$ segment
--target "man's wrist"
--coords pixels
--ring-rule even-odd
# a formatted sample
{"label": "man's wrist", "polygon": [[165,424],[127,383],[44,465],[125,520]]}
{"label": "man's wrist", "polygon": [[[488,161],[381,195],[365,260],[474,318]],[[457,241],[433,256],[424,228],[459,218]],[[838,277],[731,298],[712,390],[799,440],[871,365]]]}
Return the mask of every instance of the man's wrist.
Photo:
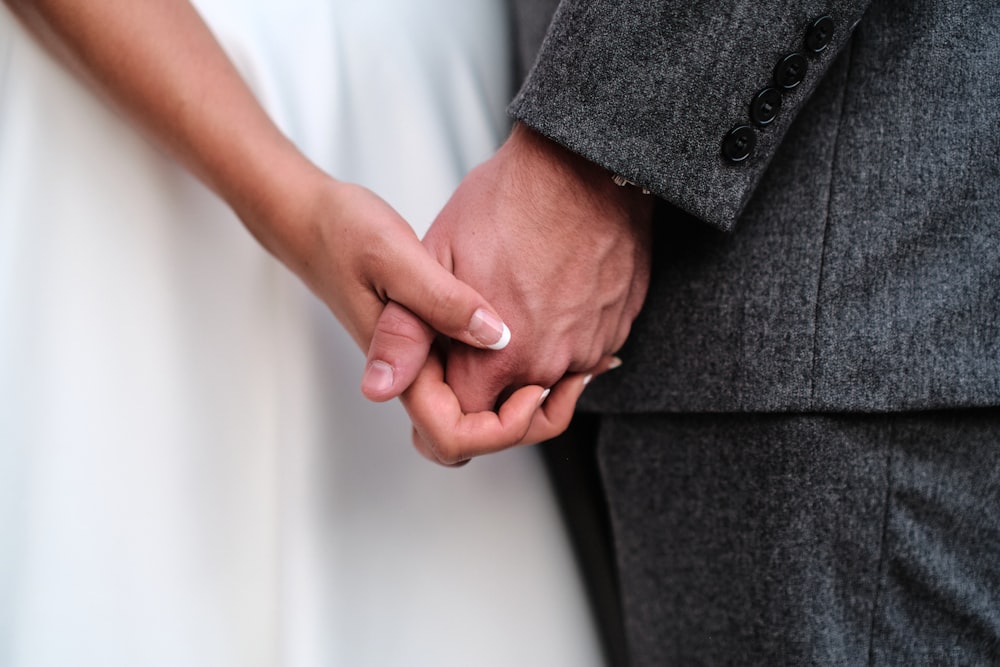
{"label": "man's wrist", "polygon": [[526,151],[529,160],[540,163],[541,171],[533,169],[530,177],[546,181],[547,187],[572,190],[571,196],[580,196],[599,202],[601,206],[618,206],[637,224],[647,224],[651,218],[654,200],[647,190],[570,150],[521,122],[516,122],[508,142],[515,151]]}

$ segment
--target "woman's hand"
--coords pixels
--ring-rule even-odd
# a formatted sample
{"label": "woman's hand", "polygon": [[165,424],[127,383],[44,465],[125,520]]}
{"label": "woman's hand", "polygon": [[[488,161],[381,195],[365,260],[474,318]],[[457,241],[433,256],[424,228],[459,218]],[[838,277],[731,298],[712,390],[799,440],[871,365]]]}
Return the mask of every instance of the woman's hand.
{"label": "woman's hand", "polygon": [[[136,126],[178,159],[231,206],[252,234],[295,273],[328,305],[362,348],[367,348],[384,305],[391,300],[400,321],[379,331],[378,342],[370,352],[362,389],[373,400],[385,400],[403,392],[425,365],[433,369],[438,358],[428,356],[436,330],[472,346],[502,348],[510,334],[484,298],[437,264],[404,221],[384,202],[366,189],[334,180],[311,163],[271,121],[191,4],[184,0],[3,0],[54,52],[133,121]],[[544,398],[542,386],[523,386],[500,412],[474,418],[462,412],[448,385],[435,384],[432,403],[417,427],[439,441],[451,438],[466,423],[475,434],[477,454],[542,433],[531,425]],[[568,414],[583,383],[579,378],[570,392],[554,390],[546,402],[546,412]]]}
{"label": "woman's hand", "polygon": [[[295,272],[333,311],[361,347],[366,350],[379,314],[389,298],[398,301],[439,332],[476,347],[501,347],[508,334],[496,313],[479,294],[459,281],[432,259],[406,223],[385,202],[364,188],[336,181],[313,165],[272,122],[188,0],[3,0],[52,51],[74,69],[156,143],[165,148],[227,202],[262,245]],[[423,365],[434,333],[423,322],[399,333],[405,338],[387,339],[378,358],[369,360],[364,392],[382,401],[402,393]]]}
{"label": "woman's hand", "polygon": [[438,333],[479,349],[501,349],[510,338],[509,330],[489,303],[475,290],[457,279],[431,256],[404,219],[382,199],[364,187],[335,180],[316,170],[308,170],[295,178],[276,178],[276,182],[286,181],[287,189],[273,202],[263,207],[268,213],[242,212],[242,216],[249,229],[323,300],[362,349],[368,349],[377,322],[389,300],[403,307],[420,319],[400,318],[400,324],[382,335],[369,357],[362,385],[364,394],[375,401],[393,398],[407,388],[419,372]]}

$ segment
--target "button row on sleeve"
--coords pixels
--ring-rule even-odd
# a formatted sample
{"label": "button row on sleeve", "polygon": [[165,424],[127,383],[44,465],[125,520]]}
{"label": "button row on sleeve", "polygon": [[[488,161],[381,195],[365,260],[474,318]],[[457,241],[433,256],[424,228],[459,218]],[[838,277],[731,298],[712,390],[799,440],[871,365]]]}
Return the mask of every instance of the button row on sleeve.
{"label": "button row on sleeve", "polygon": [[[793,52],[783,57],[774,68],[772,84],[758,92],[750,102],[749,113],[752,124],[760,128],[765,128],[775,120],[782,106],[782,93],[793,90],[803,81],[808,70],[808,62],[805,54],[816,55],[822,53],[831,43],[834,31],[834,22],[832,16],[824,15],[812,21],[807,28],[803,44],[805,52]],[[722,153],[724,158],[733,163],[739,163],[748,159],[756,146],[757,137],[751,125],[741,124],[729,131],[722,141]]]}

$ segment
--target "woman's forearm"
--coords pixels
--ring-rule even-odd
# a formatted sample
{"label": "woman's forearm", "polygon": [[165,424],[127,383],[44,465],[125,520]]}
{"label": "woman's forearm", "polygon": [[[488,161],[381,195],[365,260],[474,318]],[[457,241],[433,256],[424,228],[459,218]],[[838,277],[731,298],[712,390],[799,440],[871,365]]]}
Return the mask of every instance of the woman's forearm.
{"label": "woman's forearm", "polygon": [[268,250],[282,256],[292,230],[279,228],[277,222],[295,219],[285,208],[296,199],[295,188],[309,188],[311,182],[325,177],[297,150],[268,117],[193,6],[186,0],[3,0],[49,48],[94,85],[134,123],[226,200]]}
{"label": "woman's forearm", "polygon": [[[419,394],[430,400],[420,422],[425,433],[447,433],[451,443],[464,433],[482,452],[509,445],[526,437],[548,439],[563,429],[582,390],[583,377],[571,377],[550,395],[540,387],[521,387],[498,415],[491,412],[465,416],[453,391],[444,383],[436,357],[428,357],[437,331],[473,347],[500,350],[511,340],[510,330],[482,295],[457,279],[427,251],[408,224],[389,205],[363,187],[335,181],[309,162],[270,120],[192,5],[186,0],[4,0],[51,49],[86,77],[136,124],[223,197],[262,244],[297,274],[327,305],[363,349],[369,349],[364,393],[375,400],[386,400],[402,393],[418,376],[425,379]],[[402,306],[408,317],[393,317],[384,305],[392,300]],[[547,413],[539,428],[533,417],[544,399]]]}

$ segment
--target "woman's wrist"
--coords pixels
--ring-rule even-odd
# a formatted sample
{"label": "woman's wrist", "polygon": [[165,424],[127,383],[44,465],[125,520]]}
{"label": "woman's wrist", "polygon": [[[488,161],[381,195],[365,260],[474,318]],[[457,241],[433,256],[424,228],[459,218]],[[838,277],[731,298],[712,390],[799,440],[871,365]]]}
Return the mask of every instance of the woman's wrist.
{"label": "woman's wrist", "polygon": [[288,141],[270,149],[258,145],[241,162],[226,170],[227,176],[217,186],[220,194],[262,246],[300,276],[309,260],[308,255],[321,241],[322,229],[316,224],[322,207],[331,205],[331,190],[336,181],[313,164]]}

